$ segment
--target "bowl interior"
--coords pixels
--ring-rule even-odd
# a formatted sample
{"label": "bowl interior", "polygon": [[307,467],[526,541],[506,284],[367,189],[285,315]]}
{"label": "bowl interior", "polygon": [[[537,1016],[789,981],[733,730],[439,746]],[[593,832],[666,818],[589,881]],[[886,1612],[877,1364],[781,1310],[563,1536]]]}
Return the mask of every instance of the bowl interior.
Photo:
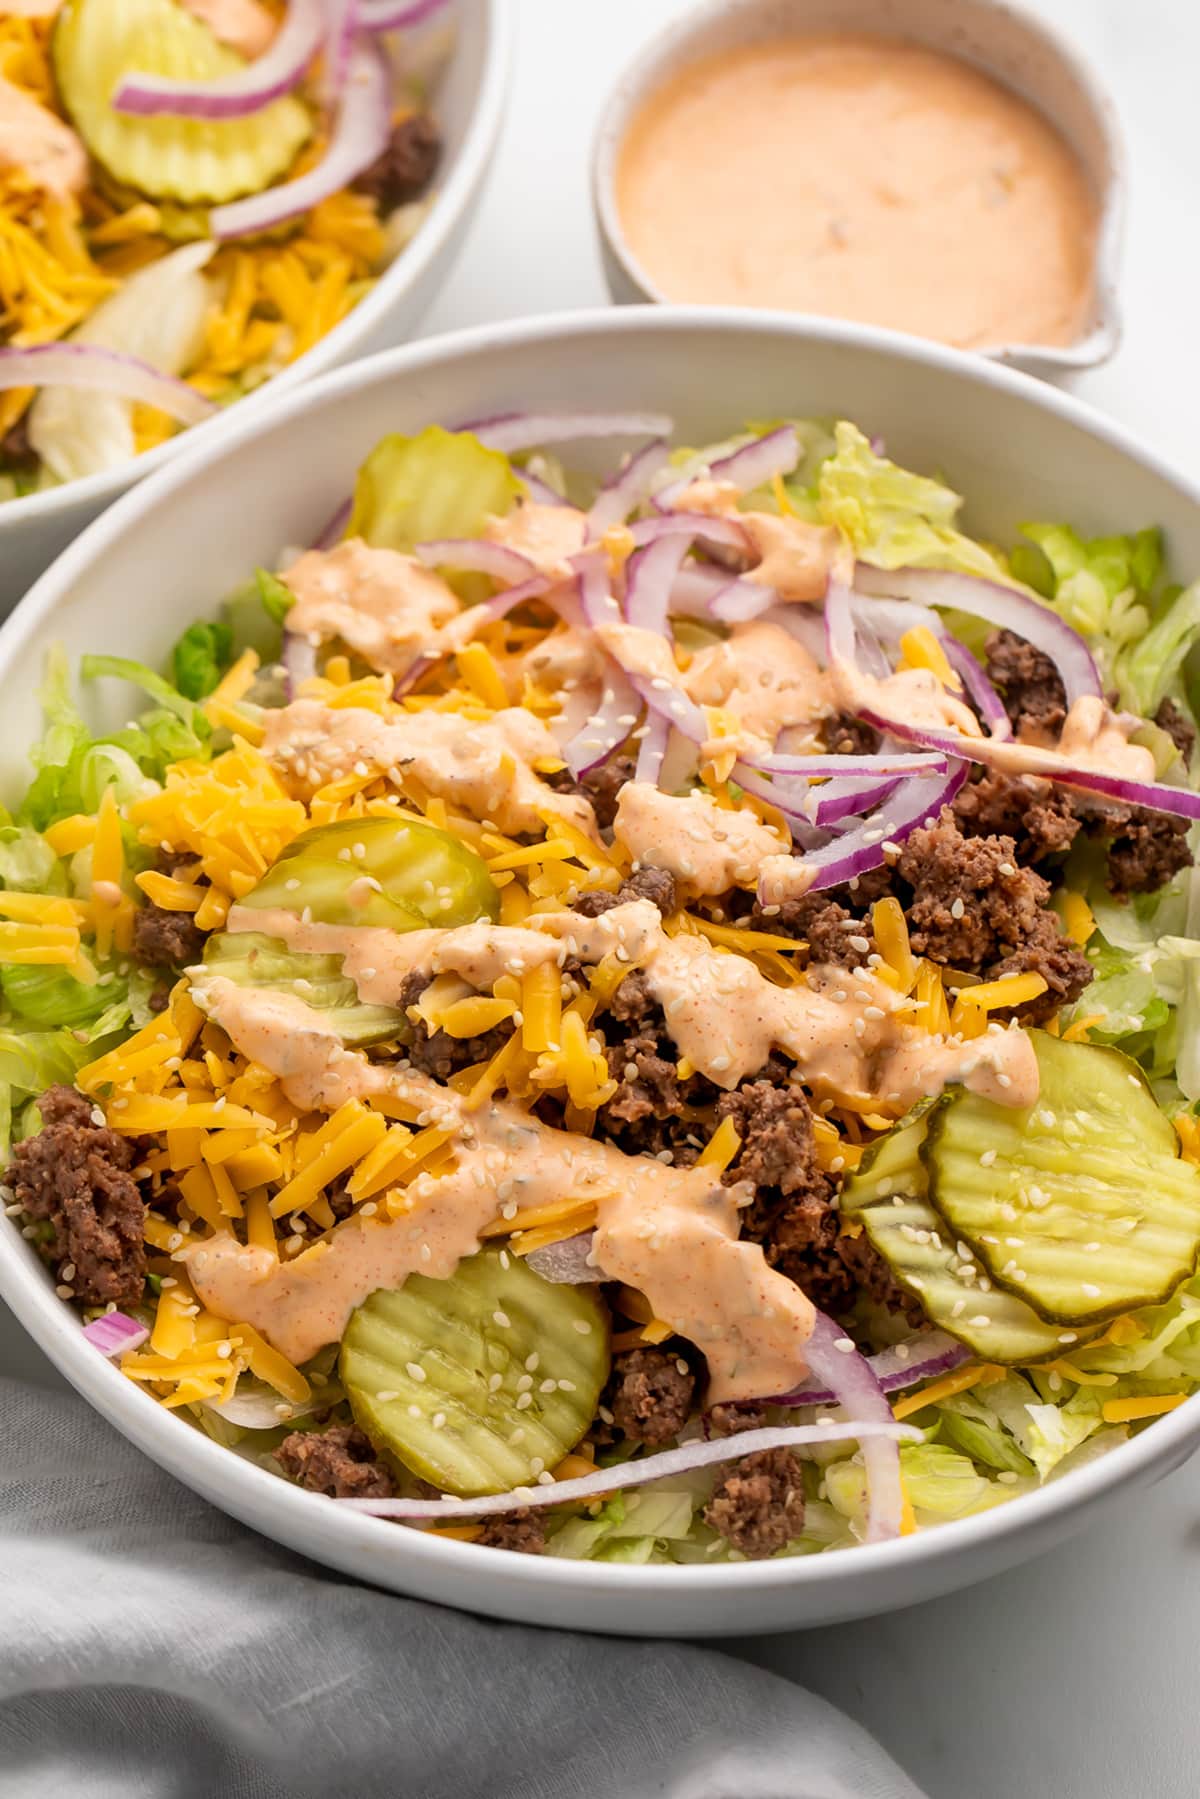
{"label": "bowl interior", "polygon": [[1122,225],[1125,156],[1120,127],[1112,102],[1080,55],[1040,18],[1005,0],[719,0],[692,10],[653,40],[621,78],[602,115],[594,148],[595,203],[608,249],[645,299],[666,299],[626,242],[615,197],[618,152],[634,116],[665,79],[699,57],[801,32],[856,31],[908,39],[970,62],[1024,96],[1058,127],[1081,161],[1101,208],[1091,312],[1082,337],[1070,346],[997,346],[986,353],[1014,362],[1058,367],[1091,365],[1115,351],[1119,333],[1115,289]]}
{"label": "bowl interior", "polygon": [[[24,748],[39,729],[35,689],[46,648],[61,642],[72,656],[96,648],[158,662],[187,623],[205,614],[258,563],[272,566],[284,545],[310,541],[348,489],[355,465],[382,434],[517,409],[662,409],[677,418],[680,442],[711,440],[750,416],[834,413],[851,417],[914,468],[943,472],[970,497],[969,526],[1002,542],[1028,517],[1071,520],[1088,533],[1161,523],[1177,574],[1200,572],[1200,495],[1127,438],[1068,398],[992,365],[884,333],[761,315],[648,308],[522,323],[424,343],[343,370],[175,464],[127,496],[64,555],[0,632],[7,728],[0,749],[0,796],[14,799],[29,779]],[[911,1541],[842,1555],[720,1569],[619,1568],[490,1555],[341,1514],[218,1449],[127,1382],[89,1347],[12,1222],[0,1217],[0,1291],[66,1375],[143,1449],[209,1497],[267,1532],[366,1579],[503,1615],[604,1630],[656,1632],[773,1629],[863,1614],[928,1597],[1033,1553],[1077,1524],[1094,1500],[1182,1460],[1200,1435],[1200,1400],[1193,1401],[1108,1458],[1012,1505]],[[96,712],[115,725],[128,717],[131,695],[106,682]]]}

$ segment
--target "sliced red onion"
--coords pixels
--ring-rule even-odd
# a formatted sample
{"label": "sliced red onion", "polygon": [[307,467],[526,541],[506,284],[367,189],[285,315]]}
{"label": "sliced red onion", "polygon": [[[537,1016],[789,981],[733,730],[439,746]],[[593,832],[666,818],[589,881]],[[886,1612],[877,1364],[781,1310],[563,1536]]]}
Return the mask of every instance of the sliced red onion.
{"label": "sliced red onion", "polygon": [[[819,891],[845,883],[885,863],[884,844],[901,842],[920,825],[937,817],[943,807],[951,802],[966,778],[967,762],[950,762],[946,775],[932,780],[917,777],[901,781],[880,808],[857,826],[803,855],[803,869],[809,880],[806,891]],[[759,897],[764,904],[772,903],[772,894],[760,880]]]}
{"label": "sliced red onion", "polygon": [[322,98],[328,111],[333,112],[339,106],[348,76],[354,41],[359,22],[359,0],[325,0],[327,17],[323,46],[323,63],[321,85]]}
{"label": "sliced red onion", "polygon": [[565,497],[529,469],[522,467],[515,471],[522,482],[526,485],[531,499],[538,504],[562,507],[569,504]]}
{"label": "sliced red onion", "polygon": [[671,731],[667,720],[657,713],[651,713],[648,717],[644,733],[639,748],[634,777],[635,781],[658,785],[661,777]]}
{"label": "sliced red onion", "polygon": [[297,87],[325,38],[325,9],[322,0],[289,0],[287,11],[268,49],[262,56],[223,78],[199,83],[180,81],[136,71],[122,79],[110,102],[119,111],[138,116],[172,115],[211,120],[231,119],[259,111]]}
{"label": "sliced red onion", "polygon": [[618,413],[608,414],[543,414],[514,412],[470,422],[457,428],[472,433],[489,448],[514,453],[548,444],[591,438],[641,436],[659,438],[669,436],[673,429],[673,420],[661,414]]}
{"label": "sliced red onion", "polygon": [[282,641],[281,662],[285,671],[287,696],[289,700],[295,697],[295,693],[300,684],[316,675],[316,648],[305,635],[285,630]]}
{"label": "sliced red onion", "polygon": [[936,752],[895,751],[882,748],[876,752],[859,754],[791,755],[773,752],[747,759],[751,766],[766,773],[806,780],[834,778],[856,774],[864,775],[934,773],[945,773],[946,757]]}
{"label": "sliced red onion", "polygon": [[800,446],[794,426],[784,425],[710,465],[708,473],[711,480],[733,484],[742,492],[748,492],[770,483],[776,475],[781,477],[794,471],[800,459]]}
{"label": "sliced red onion", "polygon": [[426,653],[429,663],[438,660],[441,654],[455,653],[466,644],[484,627],[505,617],[521,604],[536,598],[545,598],[551,605],[551,583],[546,576],[536,572],[529,580],[501,590],[490,598],[464,610],[442,627],[439,635],[440,649]]}
{"label": "sliced red onion", "polygon": [[713,601],[711,611],[713,617],[726,624],[749,622],[762,616],[778,605],[778,597],[774,589],[743,578],[730,583]]}
{"label": "sliced red onion", "polygon": [[[744,529],[733,520],[701,513],[673,512],[639,520],[630,529],[635,546],[645,546],[665,537],[680,535],[737,551],[746,555],[752,554],[752,545]],[[770,589],[757,589],[765,594],[769,605],[772,595]]]}
{"label": "sliced red onion", "polygon": [[1086,642],[1053,610],[1029,594],[980,577],[946,570],[907,568],[884,571],[859,562],[855,574],[855,586],[862,593],[912,600],[922,605],[964,612],[1021,636],[1051,659],[1063,680],[1068,707],[1082,696],[1102,697],[1103,690],[1098,670]]}
{"label": "sliced red onion", "polygon": [[261,1431],[274,1430],[314,1411],[326,1408],[332,1402],[324,1389],[305,1402],[291,1406],[280,1400],[277,1394],[235,1392],[231,1398],[222,1402],[210,1400],[202,1402],[206,1409],[233,1426],[242,1429]]}
{"label": "sliced red onion", "polygon": [[756,1429],[718,1440],[693,1440],[678,1448],[659,1452],[573,1479],[516,1488],[507,1493],[468,1498],[446,1496],[436,1500],[396,1498],[334,1500],[334,1504],[372,1516],[434,1522],[497,1515],[519,1509],[557,1505],[600,1497],[622,1490],[742,1458],[757,1451],[857,1440],[865,1446],[880,1441],[890,1446],[898,1465],[897,1442],[922,1440],[920,1431],[892,1420],[889,1409],[887,1424],[881,1418],[864,1421],[832,1419],[825,1423]]}
{"label": "sliced red onion", "polygon": [[[444,567],[460,571],[484,573],[509,586],[528,583],[538,577],[538,569],[532,560],[508,547],[481,539],[461,538],[448,538],[417,543],[413,552],[419,560],[431,567]],[[549,585],[548,580],[543,579],[543,587]]]}
{"label": "sliced red onion", "polygon": [[637,721],[640,711],[640,703],[633,687],[620,670],[611,667],[600,702],[573,739],[562,748],[563,758],[573,775],[577,777],[606,760],[629,736]]}
{"label": "sliced red onion", "polygon": [[581,606],[586,625],[595,631],[605,625],[623,622],[620,608],[611,591],[606,560],[602,554],[595,551],[589,551],[570,559],[579,573],[579,589]]}
{"label": "sliced red onion", "polygon": [[103,1314],[83,1327],[83,1335],[104,1357],[113,1358],[135,1350],[150,1337],[149,1329],[121,1312],[116,1311]]}
{"label": "sliced red onion", "polygon": [[522,1259],[545,1280],[555,1284],[595,1284],[607,1278],[590,1259],[593,1250],[594,1232],[588,1230],[531,1252]]}
{"label": "sliced red onion", "polygon": [[823,666],[826,658],[826,638],[824,616],[817,608],[802,604],[776,606],[764,617],[766,622],[779,626],[800,643],[819,665]]}
{"label": "sliced red onion", "polygon": [[[917,1335],[902,1343],[868,1358],[868,1365],[884,1393],[891,1394],[902,1391],[922,1381],[946,1374],[970,1359],[971,1352],[960,1341],[939,1330]],[[791,1408],[812,1405],[827,1405],[835,1402],[835,1394],[829,1389],[810,1386],[790,1393],[752,1401],[746,1404],[785,1406]]]}
{"label": "sliced red onion", "polygon": [[362,29],[372,32],[384,32],[412,28],[427,21],[445,8],[450,0],[361,0],[359,22]]}
{"label": "sliced red onion", "polygon": [[832,780],[811,792],[809,801],[813,822],[820,828],[828,828],[850,818],[860,817],[885,801],[898,785],[897,777],[886,777],[879,780]]}
{"label": "sliced red onion", "polygon": [[829,833],[816,829],[809,815],[812,789],[808,790],[803,798],[792,792],[781,792],[778,783],[769,781],[747,766],[735,763],[734,777],[746,792],[780,812],[787,822],[793,841],[806,849],[815,849],[827,843]]}
{"label": "sliced red onion", "polygon": [[313,208],[319,201],[347,186],[377,160],[386,148],[391,130],[393,76],[391,67],[379,49],[369,42],[359,42],[352,51],[337,119],[326,154],[319,163],[297,179],[212,210],[209,216],[211,234],[220,241],[261,233]]}
{"label": "sliced red onion", "polygon": [[833,1392],[839,1404],[856,1420],[868,1420],[879,1425],[879,1435],[862,1439],[862,1450],[867,1479],[867,1543],[884,1541],[899,1537],[903,1510],[903,1494],[898,1446],[895,1438],[886,1434],[886,1426],[893,1421],[891,1407],[874,1371],[852,1341],[834,1321],[818,1310],[804,1351],[811,1371]]}
{"label": "sliced red onion", "polygon": [[672,587],[692,541],[687,535],[670,535],[649,543],[647,547],[637,550],[630,559],[626,570],[625,615],[629,624],[666,636],[668,606]]}
{"label": "sliced red onion", "polygon": [[703,563],[689,562],[682,568],[672,591],[670,609],[672,615],[693,618],[709,624],[714,619],[713,606],[716,599],[731,588],[741,584],[725,570]]}
{"label": "sliced red onion", "polygon": [[312,545],[314,549],[321,551],[329,550],[342,540],[351,519],[353,508],[353,501],[347,497],[332,515]]}
{"label": "sliced red onion", "polygon": [[420,653],[403,672],[393,676],[392,693],[393,699],[397,699],[412,691],[424,676],[437,666],[442,659],[439,653]]}
{"label": "sliced red onion", "polygon": [[187,425],[200,424],[217,412],[215,404],[182,381],[165,373],[136,357],[86,343],[57,342],[22,348],[0,349],[0,390],[56,386],[99,391],[156,408]]}
{"label": "sliced red onion", "polygon": [[966,692],[973,701],[986,728],[995,740],[1009,740],[1012,734],[1011,722],[1000,697],[983,667],[967,647],[949,633],[943,631],[940,640],[950,665],[960,677]]}
{"label": "sliced red onion", "polygon": [[618,473],[602,487],[588,514],[588,536],[593,539],[603,536],[606,531],[623,523],[649,495],[654,479],[669,459],[669,447],[661,437],[649,443],[625,460]]}

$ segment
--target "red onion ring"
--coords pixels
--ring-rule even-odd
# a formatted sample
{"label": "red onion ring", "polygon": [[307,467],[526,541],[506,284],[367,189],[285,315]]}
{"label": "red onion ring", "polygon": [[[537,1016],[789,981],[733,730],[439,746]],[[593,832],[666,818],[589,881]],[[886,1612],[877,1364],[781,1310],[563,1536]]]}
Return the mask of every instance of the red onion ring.
{"label": "red onion ring", "polygon": [[588,513],[588,537],[594,539],[603,536],[606,531],[623,523],[649,495],[654,479],[669,459],[670,452],[666,440],[659,438],[646,445],[625,460],[619,471],[601,489]]}
{"label": "red onion ring", "polygon": [[944,629],[940,634],[940,639],[950,665],[960,677],[965,691],[972,700],[992,738],[998,741],[1011,739],[1012,733],[1011,722],[998,693],[982,666],[969,649]]}
{"label": "red onion ring", "polygon": [[794,471],[799,462],[800,446],[794,426],[784,425],[710,465],[708,473],[710,479],[736,486],[743,492],[748,492],[771,482],[777,474],[781,477]]}
{"label": "red onion ring", "polygon": [[886,1434],[886,1424],[893,1422],[891,1407],[874,1370],[839,1326],[824,1314],[816,1310],[812,1332],[804,1350],[811,1371],[834,1393],[839,1404],[856,1420],[879,1424],[880,1435],[861,1439],[867,1482],[867,1542],[881,1542],[899,1537],[903,1510],[903,1497],[898,1446],[895,1438]]}
{"label": "red onion ring", "polygon": [[809,794],[813,822],[820,828],[825,829],[850,818],[858,818],[886,800],[899,783],[896,776],[875,781],[834,779]]}
{"label": "red onion ring", "polygon": [[386,148],[390,136],[393,80],[390,64],[374,44],[358,42],[351,54],[337,119],[326,154],[318,164],[297,179],[210,211],[210,233],[220,241],[261,233],[311,208],[324,198],[341,190],[373,164]]}
{"label": "red onion ring", "polygon": [[297,87],[326,37],[323,0],[289,0],[287,11],[268,49],[258,58],[226,77],[201,83],[186,82],[135,71],[121,80],[110,102],[118,111],[145,117],[166,114],[210,120],[230,119],[259,111]]}
{"label": "red onion ring", "polygon": [[802,780],[833,779],[855,774],[871,775],[888,774],[945,773],[946,758],[937,752],[917,753],[882,749],[877,752],[800,756],[771,752],[765,755],[746,759],[749,765],[763,772]]}
{"label": "red onion ring", "polygon": [[444,9],[449,0],[405,0],[401,5],[395,0],[362,0],[359,16],[360,28],[375,33],[402,30],[423,23]]}
{"label": "red onion ring", "polygon": [[1028,594],[976,576],[945,570],[910,568],[884,571],[859,562],[855,574],[855,587],[862,593],[911,600],[923,605],[966,612],[1023,638],[1052,659],[1064,685],[1068,707],[1081,696],[1103,697],[1103,690],[1097,667],[1084,639],[1053,610]]}
{"label": "red onion ring", "polygon": [[[900,1392],[924,1380],[944,1375],[971,1358],[971,1353],[964,1344],[940,1331],[930,1331],[868,1358],[868,1365],[885,1394]],[[827,1405],[835,1402],[836,1396],[830,1388],[806,1388],[789,1393],[743,1402],[748,1405],[770,1405],[794,1408],[810,1405]]]}
{"label": "red onion ring", "polygon": [[339,105],[347,80],[355,36],[359,23],[359,0],[325,0],[328,16],[323,42],[322,97],[328,111],[333,112]]}
{"label": "red onion ring", "polygon": [[[802,865],[810,880],[804,891],[818,891],[844,884],[885,863],[884,843],[900,843],[925,821],[936,819],[943,807],[951,802],[966,778],[967,762],[951,761],[944,777],[933,780],[917,777],[901,781],[876,812],[831,841],[805,852]],[[758,889],[760,902],[770,904],[773,897],[761,880]]]}
{"label": "red onion ring", "polygon": [[625,615],[629,624],[666,636],[668,608],[672,586],[690,546],[690,537],[680,534],[652,540],[646,547],[636,551],[629,561],[626,571]]}
{"label": "red onion ring", "polygon": [[632,436],[667,437],[673,430],[673,420],[661,414],[620,413],[606,414],[539,414],[512,412],[466,423],[456,428],[472,433],[487,447],[511,454],[549,444],[592,438]]}
{"label": "red onion ring", "polygon": [[100,391],[156,408],[187,425],[201,424],[218,410],[214,403],[180,380],[135,357],[87,343],[56,342],[22,348],[0,349],[0,390],[53,386]]}
{"label": "red onion ring", "polygon": [[[898,1467],[897,1443],[921,1440],[921,1433],[913,1427],[894,1422],[889,1411],[887,1424],[881,1418],[861,1421],[831,1419],[828,1423],[753,1429],[728,1438],[707,1441],[696,1439],[676,1449],[663,1451],[573,1479],[516,1488],[506,1493],[467,1498],[447,1496],[434,1500],[396,1498],[328,1500],[323,1494],[316,1499],[371,1516],[436,1522],[502,1514],[512,1510],[556,1505],[594,1498],[705,1467],[739,1459],[756,1451],[855,1440],[866,1446],[877,1441],[890,1445]],[[888,1486],[869,1473],[869,1486]],[[883,1517],[883,1507],[875,1506],[877,1524]],[[897,1501],[896,1532],[900,1516]]]}
{"label": "red onion ring", "polygon": [[[480,539],[448,538],[417,543],[413,553],[423,563],[431,567],[444,567],[459,571],[483,573],[509,585],[526,584],[539,578],[539,571],[531,559],[505,546]],[[547,578],[541,577],[543,587],[550,585]]]}

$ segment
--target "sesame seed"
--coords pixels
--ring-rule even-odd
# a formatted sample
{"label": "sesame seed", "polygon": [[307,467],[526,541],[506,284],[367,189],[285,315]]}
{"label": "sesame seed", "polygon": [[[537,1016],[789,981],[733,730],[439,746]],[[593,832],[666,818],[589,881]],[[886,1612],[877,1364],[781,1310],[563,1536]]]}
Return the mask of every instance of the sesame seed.
{"label": "sesame seed", "polygon": [[426,1372],[420,1364],[414,1361],[411,1361],[406,1364],[406,1371],[411,1379],[419,1383],[424,1382],[427,1378]]}
{"label": "sesame seed", "polygon": [[415,1419],[420,1419],[423,1415],[421,1409],[417,1404],[413,1403],[408,1406],[407,1410],[409,1416]]}
{"label": "sesame seed", "polygon": [[1081,1284],[1081,1290],[1088,1298],[1100,1298],[1102,1290],[1101,1287],[1093,1283],[1085,1282]]}
{"label": "sesame seed", "polygon": [[539,1392],[545,1394],[552,1393],[557,1390],[557,1384],[556,1380],[548,1378],[539,1384]]}
{"label": "sesame seed", "polygon": [[973,1316],[968,1323],[975,1328],[983,1328],[989,1326],[992,1322],[989,1315],[981,1314]]}
{"label": "sesame seed", "polygon": [[592,1331],[592,1325],[587,1320],[577,1319],[573,1321],[573,1328],[581,1335],[589,1335]]}
{"label": "sesame seed", "polygon": [[62,1299],[70,1299],[74,1297],[74,1290],[69,1284],[61,1283],[55,1286],[56,1295]]}
{"label": "sesame seed", "polygon": [[446,1414],[440,1410],[432,1416],[432,1427],[436,1430],[440,1430],[444,1428],[447,1421]]}
{"label": "sesame seed", "polygon": [[965,905],[962,897],[957,897],[952,903],[950,909],[952,918],[959,920],[964,916],[965,910]]}
{"label": "sesame seed", "polygon": [[521,1410],[529,1407],[532,1403],[532,1395],[528,1392],[520,1392],[515,1403],[516,1409]]}
{"label": "sesame seed", "polygon": [[492,1315],[492,1320],[499,1328],[504,1329],[511,1328],[511,1322],[509,1316],[504,1312],[500,1310],[495,1310]]}
{"label": "sesame seed", "polygon": [[384,1403],[388,1403],[393,1401],[399,1397],[398,1391],[393,1390],[380,1390],[375,1396],[377,1400]]}

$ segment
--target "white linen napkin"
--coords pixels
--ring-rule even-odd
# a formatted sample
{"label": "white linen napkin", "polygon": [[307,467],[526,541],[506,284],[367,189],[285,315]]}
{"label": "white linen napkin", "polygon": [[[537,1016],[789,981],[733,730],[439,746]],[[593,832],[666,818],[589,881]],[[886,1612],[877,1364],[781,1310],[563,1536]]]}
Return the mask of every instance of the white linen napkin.
{"label": "white linen napkin", "polygon": [[477,1799],[923,1799],[919,1791],[862,1730],[820,1698],[715,1650],[665,1642],[617,1640],[500,1624],[373,1590],[322,1569],[235,1524],[153,1466],[77,1399],[0,1379],[0,1799]]}

